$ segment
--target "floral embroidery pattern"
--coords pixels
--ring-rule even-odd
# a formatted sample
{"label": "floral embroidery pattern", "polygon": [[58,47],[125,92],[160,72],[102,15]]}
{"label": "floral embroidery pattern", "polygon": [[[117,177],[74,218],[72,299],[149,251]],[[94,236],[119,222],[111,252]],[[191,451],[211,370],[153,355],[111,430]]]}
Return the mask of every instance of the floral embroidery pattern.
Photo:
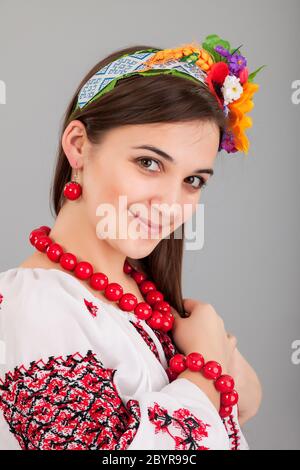
{"label": "floral embroidery pattern", "polygon": [[[162,345],[168,364],[172,356],[180,352],[177,348],[174,342],[170,333],[164,332],[160,330],[156,330],[155,333]],[[239,431],[237,426],[232,415],[222,420],[230,440],[231,446],[231,450],[238,450],[240,446],[240,440]]]}
{"label": "floral embroidery pattern", "polygon": [[[192,414],[188,409],[182,408],[175,410],[171,416],[167,410],[155,402],[153,407],[148,407],[148,413],[149,419],[154,425],[156,434],[160,432],[169,434],[173,439],[175,443],[175,450],[208,450],[210,449],[200,444],[203,438],[208,436],[207,429],[210,425],[204,423]],[[172,434],[172,432],[177,430],[181,433],[178,435]]]}
{"label": "floral embroidery pattern", "polygon": [[15,436],[23,450],[96,450],[100,449],[113,450],[126,449],[133,439],[139,426],[140,420],[140,411],[138,402],[130,399],[125,406],[120,397],[113,381],[115,369],[104,368],[102,362],[96,359],[95,355],[90,349],[84,357],[78,352],[65,358],[50,356],[46,363],[42,360],[31,362],[28,370],[23,366],[17,367],[11,372],[6,373],[5,378],[0,385],[0,407],[11,431]]}
{"label": "floral embroidery pattern", "polygon": [[98,306],[94,305],[91,301],[89,301],[84,298],[84,301],[86,306],[90,314],[95,317],[97,316]]}
{"label": "floral embroidery pattern", "polygon": [[156,346],[153,340],[140,323],[136,323],[130,320],[130,321],[145,341],[153,353],[154,353],[158,360],[160,360],[159,354],[157,350]]}
{"label": "floral embroidery pattern", "polygon": [[155,330],[155,333],[157,337],[161,343],[164,351],[167,362],[169,363],[170,359],[176,354],[179,353],[173,340],[172,339],[171,334],[164,332],[160,330]]}
{"label": "floral embroidery pattern", "polygon": [[2,307],[1,305],[3,301],[3,296],[0,292],[0,310]]}
{"label": "floral embroidery pattern", "polygon": [[240,444],[240,438],[239,431],[236,425],[235,420],[233,415],[231,413],[231,415],[223,419],[222,420],[227,431],[230,441],[231,446],[231,450],[239,450]]}

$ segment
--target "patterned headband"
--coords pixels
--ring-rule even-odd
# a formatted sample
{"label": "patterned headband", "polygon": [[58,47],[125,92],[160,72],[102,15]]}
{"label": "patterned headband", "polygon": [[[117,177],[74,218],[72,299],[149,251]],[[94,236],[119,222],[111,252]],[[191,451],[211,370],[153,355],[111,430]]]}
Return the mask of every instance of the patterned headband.
{"label": "patterned headband", "polygon": [[244,130],[252,125],[252,119],[245,114],[253,108],[252,96],[260,86],[252,82],[256,75],[265,65],[250,74],[248,72],[246,58],[238,52],[239,48],[232,50],[229,43],[216,35],[208,35],[201,46],[195,42],[173,49],[153,49],[141,50],[123,55],[100,69],[86,82],[79,92],[76,105],[72,114],[81,109],[113,89],[120,80],[136,74],[145,76],[163,74],[169,74],[204,83],[215,97],[220,107],[228,118],[228,124],[220,142],[219,151],[223,149],[228,153],[241,152],[248,153],[249,142]]}

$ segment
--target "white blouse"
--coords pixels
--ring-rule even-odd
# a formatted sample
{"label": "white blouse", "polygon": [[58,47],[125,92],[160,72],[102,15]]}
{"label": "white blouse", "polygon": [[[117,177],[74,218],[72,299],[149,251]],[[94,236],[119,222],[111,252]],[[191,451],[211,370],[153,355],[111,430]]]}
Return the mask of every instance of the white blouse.
{"label": "white blouse", "polygon": [[119,450],[123,449],[218,450],[245,450],[249,447],[239,425],[237,404],[233,408],[233,414],[223,420],[206,394],[188,379],[178,378],[170,382],[166,370],[169,360],[177,351],[170,334],[155,331],[143,320],[139,320],[133,312],[124,312],[114,304],[107,303],[94,296],[82,283],[70,274],[57,269],[31,268],[16,267],[0,273],[0,450],[31,450]]}

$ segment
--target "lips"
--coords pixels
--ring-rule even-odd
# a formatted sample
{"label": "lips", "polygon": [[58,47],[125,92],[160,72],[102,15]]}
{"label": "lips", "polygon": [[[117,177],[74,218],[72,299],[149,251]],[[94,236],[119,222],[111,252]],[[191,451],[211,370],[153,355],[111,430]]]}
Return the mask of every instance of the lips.
{"label": "lips", "polygon": [[135,214],[130,209],[129,211],[134,217],[139,218],[140,221],[147,225],[148,225],[149,228],[153,230],[157,230],[157,231],[162,229],[162,225],[160,224],[155,224],[152,222],[140,216],[139,213]]}

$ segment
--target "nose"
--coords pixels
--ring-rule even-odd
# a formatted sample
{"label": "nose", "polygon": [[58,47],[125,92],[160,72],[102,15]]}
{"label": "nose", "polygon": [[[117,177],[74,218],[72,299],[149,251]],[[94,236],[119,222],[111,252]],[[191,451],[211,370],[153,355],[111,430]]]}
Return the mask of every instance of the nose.
{"label": "nose", "polygon": [[162,221],[162,225],[165,225],[167,223],[173,224],[177,222],[182,219],[183,215],[182,213],[183,211],[182,207],[183,205],[182,197],[180,191],[177,187],[173,188],[167,187],[169,188],[162,188],[159,194],[148,203],[155,216],[160,217]]}

